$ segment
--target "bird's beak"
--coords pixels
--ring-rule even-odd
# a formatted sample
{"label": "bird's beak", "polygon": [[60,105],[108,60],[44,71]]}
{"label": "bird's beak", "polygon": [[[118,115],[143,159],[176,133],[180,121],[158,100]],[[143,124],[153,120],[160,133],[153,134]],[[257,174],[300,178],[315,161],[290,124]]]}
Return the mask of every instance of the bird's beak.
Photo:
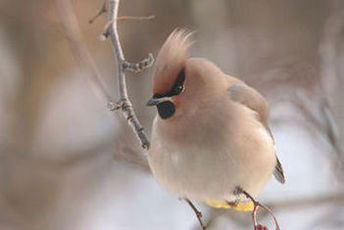
{"label": "bird's beak", "polygon": [[155,98],[154,96],[148,100],[146,104],[146,106],[154,106],[159,104],[163,102],[170,101],[172,101],[171,97],[167,97]]}

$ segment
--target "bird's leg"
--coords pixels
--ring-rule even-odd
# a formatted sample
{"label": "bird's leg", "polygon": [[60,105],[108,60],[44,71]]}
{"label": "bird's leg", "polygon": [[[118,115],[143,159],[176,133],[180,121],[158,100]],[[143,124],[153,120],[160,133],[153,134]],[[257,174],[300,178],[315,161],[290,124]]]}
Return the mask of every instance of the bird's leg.
{"label": "bird's leg", "polygon": [[197,217],[199,222],[202,229],[203,230],[207,229],[206,228],[206,227],[203,223],[202,218],[202,214],[194,205],[189,199],[184,199],[189,205],[195,213]]}
{"label": "bird's leg", "polygon": [[270,208],[261,203],[257,201],[248,193],[240,187],[236,187],[235,194],[242,194],[244,195],[253,202],[254,206],[254,208],[252,212],[252,217],[254,225],[254,230],[258,230],[266,228],[261,225],[257,224],[257,212],[259,207],[260,207],[267,211],[272,217],[275,223],[276,229],[276,230],[280,230],[280,228],[277,219]]}

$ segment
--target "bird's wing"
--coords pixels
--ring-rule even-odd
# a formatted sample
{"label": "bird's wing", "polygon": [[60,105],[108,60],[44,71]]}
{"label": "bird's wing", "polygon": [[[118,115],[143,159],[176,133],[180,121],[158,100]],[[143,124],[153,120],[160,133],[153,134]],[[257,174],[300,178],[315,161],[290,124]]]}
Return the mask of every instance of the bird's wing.
{"label": "bird's wing", "polygon": [[267,122],[268,116],[268,107],[267,103],[260,93],[259,93],[254,89],[248,86],[244,83],[243,82],[239,82],[232,85],[229,89],[230,96],[231,100],[242,104],[254,111],[257,112],[262,123],[263,123],[265,127]]}
{"label": "bird's wing", "polygon": [[[266,101],[261,94],[254,89],[250,87],[243,82],[237,82],[231,86],[228,90],[232,101],[240,103],[245,106],[256,112],[259,116],[260,120],[267,130],[273,140],[274,140],[270,130],[267,124],[268,115],[269,115],[268,105]],[[277,180],[281,183],[285,183],[285,178],[283,168],[276,154],[277,163],[273,174]]]}
{"label": "bird's wing", "polygon": [[275,169],[273,173],[275,177],[279,182],[283,184],[285,183],[285,179],[284,172],[283,168],[276,154],[277,163],[275,167]]}

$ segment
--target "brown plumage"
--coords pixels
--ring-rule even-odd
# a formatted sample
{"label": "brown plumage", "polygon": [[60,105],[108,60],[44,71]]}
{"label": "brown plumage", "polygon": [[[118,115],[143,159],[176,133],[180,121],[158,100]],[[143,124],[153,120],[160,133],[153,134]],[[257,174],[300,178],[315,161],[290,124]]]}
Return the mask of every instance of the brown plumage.
{"label": "brown plumage", "polygon": [[185,67],[185,64],[188,57],[188,50],[192,43],[191,38],[190,40],[191,33],[189,33],[185,30],[175,30],[168,38],[164,45],[162,47],[156,59],[155,68],[153,79],[153,92],[154,94],[158,93],[162,94],[168,92],[172,87],[175,81],[180,70]]}
{"label": "brown plumage", "polygon": [[[240,187],[255,197],[259,194],[264,185],[273,173],[280,182],[284,183],[284,176],[282,167],[276,157],[273,138],[267,124],[268,114],[268,106],[262,95],[239,79],[224,74],[217,66],[203,58],[188,58],[188,49],[192,43],[189,33],[184,30],[175,30],[165,42],[158,55],[153,78],[153,96],[146,105],[157,105],[159,114],[154,120],[151,146],[148,156],[149,164],[156,179],[169,191],[183,198],[205,201],[216,201],[220,202],[229,201],[245,201],[245,197],[238,195],[234,193],[236,187]],[[222,205],[212,205],[218,207]]]}

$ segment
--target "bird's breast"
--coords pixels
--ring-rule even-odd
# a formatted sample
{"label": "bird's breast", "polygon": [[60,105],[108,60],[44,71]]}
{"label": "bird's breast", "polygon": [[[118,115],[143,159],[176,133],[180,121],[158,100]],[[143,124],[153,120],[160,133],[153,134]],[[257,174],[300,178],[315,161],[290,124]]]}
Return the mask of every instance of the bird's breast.
{"label": "bird's breast", "polygon": [[215,199],[219,200],[232,197],[232,193],[236,186],[241,186],[245,188],[254,195],[258,194],[267,180],[271,175],[276,161],[274,155],[274,147],[272,139],[263,126],[256,120],[256,115],[249,111],[242,115],[240,123],[225,119],[225,113],[219,117],[215,116],[211,119],[202,117],[195,119],[196,123],[182,126],[178,132],[159,119],[155,119],[152,132],[152,141],[148,158],[150,166],[154,175],[159,182],[164,187],[169,191],[179,196],[197,200]]}

